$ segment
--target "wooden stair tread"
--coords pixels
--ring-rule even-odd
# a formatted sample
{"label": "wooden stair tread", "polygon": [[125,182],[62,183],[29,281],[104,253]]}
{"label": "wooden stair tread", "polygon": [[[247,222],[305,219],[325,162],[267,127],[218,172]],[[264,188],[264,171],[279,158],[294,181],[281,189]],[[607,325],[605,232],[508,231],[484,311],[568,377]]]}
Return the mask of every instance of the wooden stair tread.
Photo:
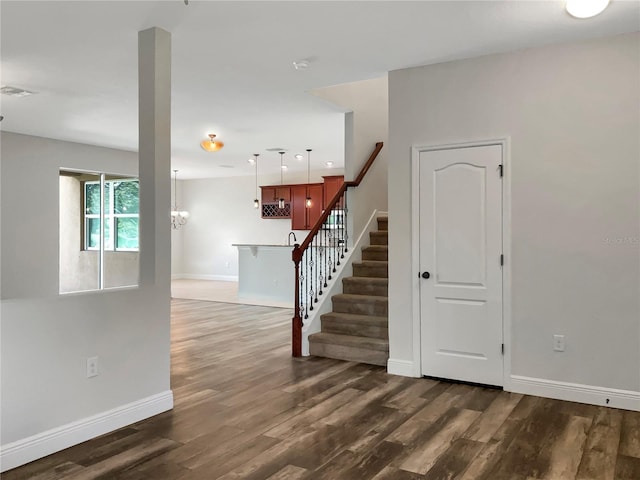
{"label": "wooden stair tread", "polygon": [[375,350],[384,352],[388,352],[389,344],[388,340],[378,338],[366,337],[319,332],[309,336],[309,342],[314,342],[327,344],[361,348],[369,350]]}
{"label": "wooden stair tread", "polygon": [[370,245],[366,247],[361,248],[363,249],[361,250],[378,251],[388,251],[388,245]]}

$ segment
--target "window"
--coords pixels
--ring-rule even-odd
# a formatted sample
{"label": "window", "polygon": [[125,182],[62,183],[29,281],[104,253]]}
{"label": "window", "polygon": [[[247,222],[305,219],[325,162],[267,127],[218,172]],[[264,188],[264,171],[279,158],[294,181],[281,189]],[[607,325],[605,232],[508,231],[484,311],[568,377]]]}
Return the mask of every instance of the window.
{"label": "window", "polygon": [[61,294],[137,286],[139,282],[139,180],[134,177],[97,172],[61,169],[59,173],[59,290]]}
{"label": "window", "polygon": [[[139,181],[135,179],[110,179],[104,181],[104,251],[138,251],[139,247]],[[84,250],[99,250],[101,237],[100,220],[101,181],[85,181],[84,186]]]}

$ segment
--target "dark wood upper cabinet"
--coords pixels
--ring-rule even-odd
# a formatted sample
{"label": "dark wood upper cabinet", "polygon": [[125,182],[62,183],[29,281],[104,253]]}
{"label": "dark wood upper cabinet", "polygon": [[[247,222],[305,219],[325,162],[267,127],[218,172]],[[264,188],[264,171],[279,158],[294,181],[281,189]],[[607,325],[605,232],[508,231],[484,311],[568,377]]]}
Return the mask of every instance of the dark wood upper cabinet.
{"label": "dark wood upper cabinet", "polygon": [[283,198],[285,202],[289,202],[291,198],[290,186],[262,186],[261,189],[262,203],[271,203],[278,202],[280,198]]}
{"label": "dark wood upper cabinet", "polygon": [[[271,219],[292,218],[292,230],[308,230],[312,229],[329,202],[339,190],[344,181],[344,175],[323,176],[324,183],[261,186],[262,210],[262,218]],[[284,199],[286,206],[282,209],[278,208],[277,203],[280,198]],[[305,205],[307,197],[311,198],[310,206]],[[342,201],[337,206],[342,209]]]}
{"label": "dark wood upper cabinet", "polygon": [[[291,186],[291,208],[292,230],[310,230],[319,218],[322,212],[323,198],[323,183],[305,184]],[[307,197],[311,197],[311,205],[307,206],[306,201]]]}
{"label": "dark wood upper cabinet", "polygon": [[[342,185],[344,181],[344,175],[336,175],[334,176],[323,176],[324,182],[323,186],[324,188],[324,192],[323,209],[326,209],[330,201],[331,201]],[[341,200],[337,207],[342,208],[343,201]]]}

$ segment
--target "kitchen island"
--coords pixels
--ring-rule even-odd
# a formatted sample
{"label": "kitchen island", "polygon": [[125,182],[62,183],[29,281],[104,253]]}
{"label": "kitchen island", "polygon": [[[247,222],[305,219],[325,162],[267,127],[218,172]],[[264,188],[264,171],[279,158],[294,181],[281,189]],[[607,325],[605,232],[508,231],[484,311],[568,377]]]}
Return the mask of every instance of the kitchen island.
{"label": "kitchen island", "polygon": [[253,302],[280,307],[293,308],[295,291],[294,278],[294,264],[292,260],[293,245],[237,244],[231,244],[238,248],[238,297],[240,301]]}

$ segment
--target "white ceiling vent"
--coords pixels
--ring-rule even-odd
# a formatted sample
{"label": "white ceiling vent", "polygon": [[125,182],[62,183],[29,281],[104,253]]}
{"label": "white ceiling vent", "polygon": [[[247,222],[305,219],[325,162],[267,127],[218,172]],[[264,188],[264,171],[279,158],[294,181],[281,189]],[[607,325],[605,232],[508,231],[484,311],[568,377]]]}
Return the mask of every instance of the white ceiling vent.
{"label": "white ceiling vent", "polygon": [[17,97],[23,97],[31,95],[38,93],[39,92],[30,91],[23,89],[15,87],[9,86],[2,86],[0,89],[0,93],[4,95],[12,96]]}

